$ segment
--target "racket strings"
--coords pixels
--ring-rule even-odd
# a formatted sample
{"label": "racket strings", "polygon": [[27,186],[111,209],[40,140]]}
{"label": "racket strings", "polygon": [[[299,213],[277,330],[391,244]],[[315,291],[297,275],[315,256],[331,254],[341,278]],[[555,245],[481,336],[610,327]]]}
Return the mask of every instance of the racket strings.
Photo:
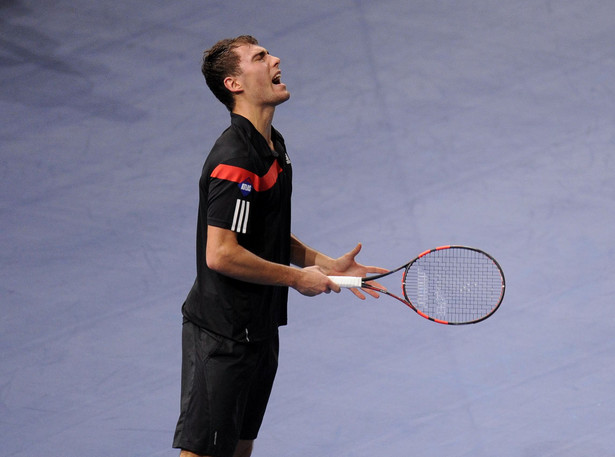
{"label": "racket strings", "polygon": [[404,295],[421,312],[432,318],[452,323],[462,323],[478,320],[490,314],[498,305],[501,297],[503,280],[499,268],[490,257],[481,252],[468,249],[454,249],[450,248],[431,252],[412,263],[406,270],[404,280]]}

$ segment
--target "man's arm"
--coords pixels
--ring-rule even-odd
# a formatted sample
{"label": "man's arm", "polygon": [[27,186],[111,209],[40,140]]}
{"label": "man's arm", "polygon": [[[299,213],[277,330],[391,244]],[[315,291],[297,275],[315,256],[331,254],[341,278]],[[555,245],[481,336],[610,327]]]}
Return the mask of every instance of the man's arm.
{"label": "man's arm", "polygon": [[267,285],[288,286],[293,288],[305,295],[312,296],[322,293],[339,292],[340,288],[334,283],[317,267],[303,268],[299,269],[267,261],[250,252],[238,243],[236,233],[232,231],[208,225],[206,253],[208,267],[217,272],[243,281]]}
{"label": "man's arm", "polygon": [[291,263],[302,268],[312,266],[319,266],[323,271],[323,273],[327,274],[332,270],[335,260],[308,246],[298,239],[295,235],[291,234]]}

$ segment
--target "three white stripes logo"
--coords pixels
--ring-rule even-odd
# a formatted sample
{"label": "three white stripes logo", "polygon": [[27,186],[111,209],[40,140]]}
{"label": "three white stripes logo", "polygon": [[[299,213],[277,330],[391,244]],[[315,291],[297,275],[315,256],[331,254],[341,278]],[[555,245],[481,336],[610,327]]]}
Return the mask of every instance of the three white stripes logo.
{"label": "three white stripes logo", "polygon": [[247,231],[247,225],[250,207],[250,202],[245,200],[237,199],[235,209],[231,230],[236,232],[245,234]]}

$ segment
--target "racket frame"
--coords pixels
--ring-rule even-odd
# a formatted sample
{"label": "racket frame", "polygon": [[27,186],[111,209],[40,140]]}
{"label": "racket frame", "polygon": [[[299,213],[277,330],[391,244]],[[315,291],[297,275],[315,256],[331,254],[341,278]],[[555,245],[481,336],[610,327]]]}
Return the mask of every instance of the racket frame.
{"label": "racket frame", "polygon": [[[506,283],[504,273],[500,265],[493,256],[480,249],[472,247],[460,245],[444,245],[424,251],[409,262],[395,269],[385,273],[362,278],[360,278],[360,287],[368,289],[385,294],[403,303],[422,317],[436,323],[446,325],[465,325],[478,323],[486,319],[495,313],[503,301],[506,287]],[[423,257],[433,252],[447,249],[461,249],[474,251],[483,255],[490,259],[497,268],[501,277],[502,283],[500,295],[497,304],[491,309],[489,313],[471,321],[455,322],[446,321],[429,316],[414,305],[407,296],[406,289],[406,279],[408,271],[413,264]],[[383,288],[378,287],[368,283],[392,274],[405,268],[402,278],[402,288],[404,299]],[[342,287],[357,287],[358,282],[354,282],[355,285],[349,286],[345,285]]]}

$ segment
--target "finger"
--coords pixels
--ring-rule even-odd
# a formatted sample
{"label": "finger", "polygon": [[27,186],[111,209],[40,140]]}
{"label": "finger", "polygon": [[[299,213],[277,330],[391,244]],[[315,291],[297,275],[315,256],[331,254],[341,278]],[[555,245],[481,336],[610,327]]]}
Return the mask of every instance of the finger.
{"label": "finger", "polygon": [[368,273],[372,273],[381,274],[389,272],[389,270],[384,268],[373,266],[366,266]]}
{"label": "finger", "polygon": [[350,289],[349,289],[355,296],[362,300],[365,300],[366,298],[364,294],[360,292],[362,290],[366,291],[363,289],[352,288]]}
{"label": "finger", "polygon": [[375,281],[370,281],[366,283],[378,289],[380,289],[381,292],[383,292],[387,290],[386,287],[379,283]]}
{"label": "finger", "polygon": [[351,256],[352,258],[356,257],[361,250],[362,248],[362,244],[360,243],[358,243],[347,255]]}
{"label": "finger", "polygon": [[363,291],[364,292],[371,296],[371,297],[376,298],[376,299],[380,297],[380,294],[377,292],[373,290],[369,289],[362,289]]}
{"label": "finger", "polygon": [[332,291],[336,293],[340,293],[341,291],[341,287],[337,284],[334,282],[330,280],[328,286],[327,292],[328,294],[331,290]]}

